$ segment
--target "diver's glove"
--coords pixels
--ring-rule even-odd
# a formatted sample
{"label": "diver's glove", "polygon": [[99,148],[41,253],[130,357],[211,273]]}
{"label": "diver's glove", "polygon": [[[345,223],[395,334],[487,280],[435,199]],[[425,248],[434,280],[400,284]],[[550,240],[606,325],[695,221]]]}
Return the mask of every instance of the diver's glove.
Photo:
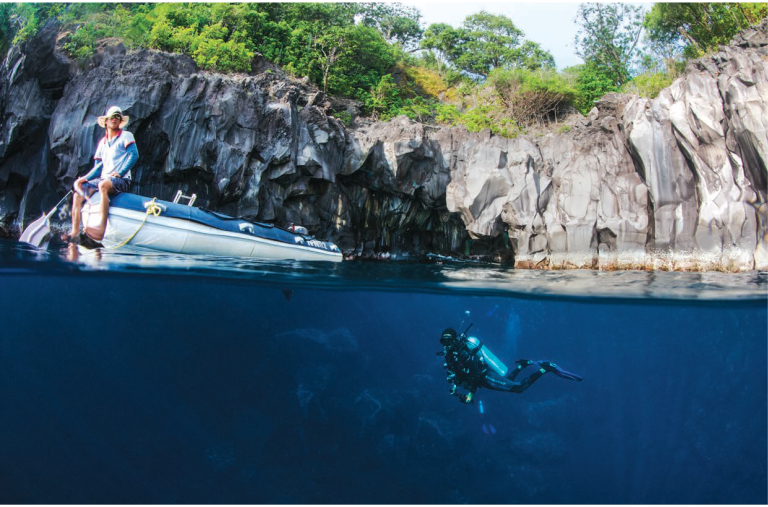
{"label": "diver's glove", "polygon": [[469,404],[473,403],[473,394],[474,393],[470,392],[467,394],[460,394],[459,397],[460,401],[465,404]]}

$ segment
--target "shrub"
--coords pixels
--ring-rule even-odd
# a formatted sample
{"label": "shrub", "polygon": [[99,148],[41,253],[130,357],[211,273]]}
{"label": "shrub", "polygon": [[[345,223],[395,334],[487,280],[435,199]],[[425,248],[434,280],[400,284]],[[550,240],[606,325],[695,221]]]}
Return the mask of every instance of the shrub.
{"label": "shrub", "polygon": [[395,116],[400,115],[405,115],[414,120],[424,123],[429,123],[433,121],[435,116],[435,111],[436,101],[417,96],[412,99],[405,99],[399,109],[396,111]]}
{"label": "shrub", "polygon": [[233,72],[250,70],[250,64],[255,52],[249,48],[250,44],[245,42],[239,42],[243,35],[239,32],[235,32],[231,38],[225,41],[228,30],[219,23],[204,28],[198,36],[191,38],[190,47],[194,60],[201,68],[226,72]]}
{"label": "shrub", "polygon": [[487,83],[495,88],[496,93],[510,115],[518,124],[542,123],[547,121],[554,116],[556,121],[558,112],[564,107],[573,104],[578,93],[566,80],[562,75],[551,69],[540,69],[531,71],[526,69],[495,69],[488,77]]}
{"label": "shrub", "polygon": [[365,101],[366,107],[375,119],[386,119],[392,116],[397,110],[398,90],[390,73],[382,76],[377,85],[371,89]]}
{"label": "shrub", "polygon": [[582,114],[586,115],[594,107],[595,101],[599,99],[608,93],[619,91],[614,83],[616,82],[615,76],[611,74],[610,70],[593,63],[586,64],[567,69],[566,71],[577,73],[577,94],[574,105]]}
{"label": "shrub", "polygon": [[346,111],[335,111],[334,113],[333,111],[333,116],[340,120],[340,121],[346,125],[350,124],[352,120],[352,118],[351,114]]}
{"label": "shrub", "polygon": [[657,97],[661,90],[671,85],[672,80],[663,73],[645,73],[637,76],[620,88],[622,93],[633,93],[644,97],[651,98]]}
{"label": "shrub", "polygon": [[404,66],[403,71],[409,84],[412,83],[415,89],[414,91],[420,95],[426,95],[435,99],[445,98],[447,100],[453,99],[453,93],[448,89],[440,75],[436,72],[423,67],[409,66]]}
{"label": "shrub", "polygon": [[89,22],[78,28],[70,36],[68,42],[64,44],[64,49],[70,53],[74,58],[79,59],[87,58],[93,54],[96,39],[104,35],[98,31],[93,23]]}
{"label": "shrub", "polygon": [[435,122],[448,125],[461,125],[466,127],[469,132],[478,132],[484,129],[490,129],[493,134],[508,138],[513,138],[523,132],[517,123],[511,118],[500,115],[498,109],[491,105],[483,105],[461,112],[455,106],[451,105],[440,104],[435,106]]}

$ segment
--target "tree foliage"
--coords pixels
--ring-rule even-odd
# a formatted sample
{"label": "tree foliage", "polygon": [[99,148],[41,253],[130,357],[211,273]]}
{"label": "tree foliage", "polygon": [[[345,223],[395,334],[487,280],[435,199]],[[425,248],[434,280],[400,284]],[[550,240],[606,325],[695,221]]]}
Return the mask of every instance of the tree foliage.
{"label": "tree foliage", "polygon": [[481,11],[466,18],[459,33],[460,43],[459,52],[454,62],[458,68],[467,72],[485,77],[494,69],[513,66],[516,62],[517,50],[524,34],[507,16],[491,14],[485,11]]}
{"label": "tree foliage", "polygon": [[607,93],[616,92],[620,89],[615,84],[617,80],[613,70],[607,67],[602,66],[595,62],[588,62],[588,63],[566,69],[565,72],[575,75],[577,94],[573,105],[584,115],[588,114],[591,109],[595,106],[595,102]]}
{"label": "tree foliage", "polygon": [[638,45],[643,28],[642,24],[643,14],[643,7],[620,3],[586,3],[579,6],[576,19],[579,29],[575,38],[576,53],[587,63],[591,62],[607,70],[607,74],[615,78],[614,85],[619,86],[631,78],[633,66],[639,56]]}
{"label": "tree foliage", "polygon": [[399,44],[405,51],[413,51],[417,49],[424,32],[420,25],[421,13],[417,8],[408,6],[396,2],[394,3],[367,3],[361,4],[360,13],[362,24],[378,29],[386,41],[392,44]]}
{"label": "tree foliage", "polygon": [[768,4],[764,3],[656,3],[645,17],[644,25],[647,30],[649,40],[668,48],[682,45],[685,57],[697,57],[716,49],[720,45],[727,44],[740,30],[757,23],[768,15]]}
{"label": "tree foliage", "polygon": [[645,18],[647,53],[639,52],[642,9],[628,4],[584,4],[579,7],[577,52],[587,63],[557,73],[553,56],[534,41],[526,40],[523,31],[508,17],[481,11],[466,17],[459,27],[436,23],[424,29],[418,9],[399,3],[340,3],[0,3],[0,51],[29,39],[51,18],[58,20],[63,46],[73,58],[88,58],[106,38],[120,38],[129,48],[149,48],[190,55],[201,69],[222,72],[251,72],[255,58],[263,57],[296,78],[308,78],[326,93],[358,99],[365,114],[383,120],[402,114],[426,123],[462,125],[473,131],[488,128],[497,135],[514,136],[528,127],[557,122],[571,105],[586,114],[606,92],[624,91],[654,97],[680,73],[683,55],[695,56],[728,41],[737,31],[766,17],[768,4],[656,4]]}
{"label": "tree foliage", "polygon": [[483,11],[466,17],[461,27],[455,28],[446,24],[433,24],[425,32],[421,43],[422,48],[430,50],[440,64],[438,71],[444,73],[449,65],[467,74],[484,79],[496,68],[522,68],[535,69],[545,67],[554,67],[554,57],[535,42],[523,40],[524,34],[508,17]]}
{"label": "tree foliage", "polygon": [[454,61],[460,55],[459,48],[459,44],[461,37],[458,30],[447,24],[442,23],[438,23],[429,26],[425,32],[420,47],[429,51],[437,63],[437,70],[441,75],[445,73],[450,63]]}

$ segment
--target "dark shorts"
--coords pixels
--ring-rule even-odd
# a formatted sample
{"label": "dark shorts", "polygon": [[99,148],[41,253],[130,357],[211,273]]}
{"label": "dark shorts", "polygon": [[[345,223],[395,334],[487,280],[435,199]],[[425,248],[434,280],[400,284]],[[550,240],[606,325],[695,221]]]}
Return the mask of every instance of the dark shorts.
{"label": "dark shorts", "polygon": [[[118,194],[122,192],[126,192],[130,189],[131,181],[130,179],[115,177],[109,177],[114,189],[113,194]],[[98,190],[98,184],[105,178],[97,178],[86,182],[82,185],[83,191],[89,195],[91,195]]]}

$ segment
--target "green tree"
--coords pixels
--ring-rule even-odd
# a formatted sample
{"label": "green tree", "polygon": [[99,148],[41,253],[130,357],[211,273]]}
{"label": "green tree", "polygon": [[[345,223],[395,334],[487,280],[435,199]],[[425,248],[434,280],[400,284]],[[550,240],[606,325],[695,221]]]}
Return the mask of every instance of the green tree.
{"label": "green tree", "polygon": [[422,40],[421,47],[430,50],[441,64],[438,68],[439,74],[444,75],[449,63],[459,70],[483,78],[487,77],[492,70],[498,68],[524,68],[535,69],[545,67],[554,67],[554,59],[548,51],[542,49],[539,44],[523,40],[524,33],[516,27],[512,20],[505,16],[482,11],[466,18],[461,27],[457,29],[445,24],[434,24],[427,29]]}
{"label": "green tree", "polygon": [[414,51],[419,48],[419,44],[424,32],[420,26],[421,13],[417,8],[406,6],[397,2],[392,3],[369,3],[361,4],[361,21],[364,25],[377,28],[388,43],[393,44],[400,44],[405,51]]}
{"label": "green tree", "polygon": [[341,27],[350,26],[355,24],[355,16],[359,14],[361,9],[359,5],[354,3],[285,3],[280,5],[277,9],[272,11],[274,15],[279,16],[291,25],[296,26],[301,23],[312,23],[318,26],[328,27],[333,26],[337,26]]}
{"label": "green tree", "polygon": [[371,89],[365,101],[366,106],[371,113],[375,120],[383,116],[394,107],[398,97],[397,87],[391,75],[387,74],[382,76],[378,84]]}
{"label": "green tree", "polygon": [[360,25],[355,25],[346,29],[344,37],[345,45],[341,56],[328,80],[328,88],[330,92],[363,99],[370,88],[378,84],[381,78],[388,73],[395,63],[395,59],[391,48],[376,29]]}
{"label": "green tree", "polygon": [[629,4],[586,3],[579,6],[576,21],[580,28],[575,37],[576,54],[583,58],[586,63],[593,62],[602,68],[609,69],[608,74],[615,77],[614,86],[620,86],[631,78],[631,70],[639,54],[638,45],[643,28],[642,23],[643,11],[642,7]]}
{"label": "green tree", "polygon": [[[202,68],[226,72],[250,70],[250,63],[254,55],[251,42],[243,40],[243,33],[235,32],[228,38],[228,30],[220,23],[204,27],[198,36],[191,38],[189,49],[196,63]],[[179,31],[189,33],[189,29],[182,29]]]}
{"label": "green tree", "polygon": [[718,45],[728,44],[736,33],[760,21],[768,15],[768,4],[764,3],[656,3],[645,17],[644,25],[647,30],[647,36],[649,40],[666,47],[682,46],[685,57],[697,57],[716,49]]}
{"label": "green tree", "polygon": [[547,51],[541,48],[540,44],[530,41],[525,41],[515,52],[515,61],[517,67],[532,70],[543,68],[549,68],[553,69],[556,67],[553,55]]}
{"label": "green tree", "polygon": [[332,68],[339,60],[342,56],[346,44],[345,39],[345,30],[341,29],[335,29],[315,39],[316,48],[320,51],[321,58],[318,58],[322,68],[322,75],[323,91],[327,93],[328,77]]}
{"label": "green tree", "polygon": [[456,67],[466,71],[485,77],[495,68],[513,66],[517,61],[517,55],[516,51],[524,34],[508,17],[482,11],[466,18],[460,31],[461,45],[461,53],[455,60]]}
{"label": "green tree", "polygon": [[460,54],[458,48],[461,38],[459,32],[450,25],[443,23],[438,23],[429,26],[425,32],[420,44],[420,48],[429,50],[434,57],[437,63],[437,70],[440,75],[444,74],[449,62],[453,61]]}

